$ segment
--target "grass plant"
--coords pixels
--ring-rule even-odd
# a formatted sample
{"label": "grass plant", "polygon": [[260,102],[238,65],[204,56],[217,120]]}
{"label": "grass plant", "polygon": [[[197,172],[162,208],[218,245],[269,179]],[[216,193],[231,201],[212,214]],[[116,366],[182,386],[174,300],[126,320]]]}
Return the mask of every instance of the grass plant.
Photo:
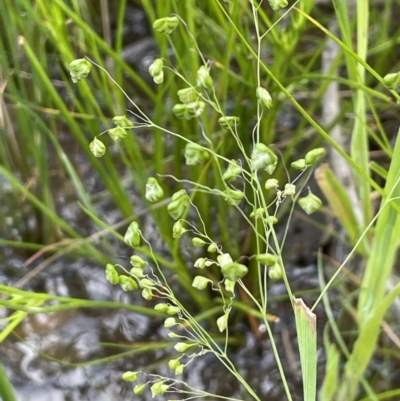
{"label": "grass plant", "polygon": [[12,386],[7,377],[7,374],[5,369],[3,365],[0,363],[0,395],[4,401],[15,401],[17,400]]}
{"label": "grass plant", "polygon": [[[154,308],[51,296],[0,285],[0,305],[15,311],[5,323],[0,336],[2,342],[28,314],[49,313],[80,307],[120,308],[154,316],[169,315],[164,324],[179,341],[174,348],[181,355],[168,363],[177,376],[198,357],[210,352],[237,378],[251,399],[261,399],[229,357],[231,311],[244,311],[265,325],[280,374],[282,387],[288,400],[294,399],[281,354],[275,342],[269,310],[269,289],[276,280],[283,280],[295,316],[305,401],[317,399],[317,337],[314,310],[322,299],[329,321],[324,337],[327,367],[319,397],[322,401],[394,398],[400,390],[392,387],[383,391],[369,382],[371,362],[380,341],[383,327],[400,292],[399,284],[391,286],[399,242],[400,141],[393,142],[381,120],[382,114],[396,108],[399,65],[391,69],[391,54],[400,37],[389,17],[397,9],[394,1],[373,4],[367,0],[355,1],[356,13],[346,0],[334,0],[330,18],[337,18],[339,34],[328,31],[326,19],[312,0],[297,1],[277,12],[286,1],[197,1],[140,2],[152,25],[160,62],[152,64],[150,72],[157,87],[121,59],[123,24],[127,1],[118,1],[114,39],[103,1],[101,33],[91,4],[85,2],[2,0],[0,10],[4,22],[0,44],[2,100],[0,174],[13,189],[3,196],[6,204],[28,205],[42,235],[0,239],[2,245],[49,252],[74,252],[106,265],[106,279],[130,292],[140,287],[144,300],[164,300]],[[285,236],[278,238],[275,220],[289,214],[288,233],[297,202],[308,214],[321,205],[307,187],[314,165],[323,153],[321,146],[335,149],[352,168],[362,211],[355,210],[344,187],[327,166],[320,167],[317,179],[334,215],[346,232],[351,253],[326,281],[320,260],[321,291],[314,305],[307,306],[294,292],[285,267]],[[55,170],[71,188],[90,224],[135,248],[130,267],[115,262],[111,244],[99,249],[67,221],[59,217],[50,174]],[[322,95],[333,79],[351,92],[342,102],[339,122],[351,133],[349,150],[334,141],[317,117]],[[74,158],[75,147],[67,146],[60,132],[66,132],[82,152],[123,221],[117,228],[109,228],[97,209],[95,197],[87,192],[82,171]],[[175,392],[182,398],[227,398],[197,390],[182,380],[142,372],[145,381],[133,388],[136,395],[150,387],[153,396]],[[351,344],[347,344],[333,315],[329,296],[339,286],[357,329]],[[168,260],[146,239],[140,218],[142,212],[127,195],[132,186],[141,197],[169,254]],[[341,52],[334,65],[343,71],[340,77],[319,74],[319,58],[328,37],[338,44]],[[356,261],[355,255],[362,260],[357,273],[360,285],[355,293],[347,292],[343,270]],[[177,296],[169,274],[173,274],[194,306]],[[290,117],[301,120],[294,128],[285,129],[279,123],[287,109]],[[371,145],[385,156],[385,165],[378,164],[372,157]],[[368,35],[377,25],[382,8],[385,28],[375,35]],[[68,67],[77,58],[74,73],[77,85],[70,82]],[[137,380],[137,371],[123,374],[127,381]],[[105,134],[121,134],[115,142]],[[128,173],[127,180],[120,179],[122,170]],[[205,270],[194,272],[192,266]]]}

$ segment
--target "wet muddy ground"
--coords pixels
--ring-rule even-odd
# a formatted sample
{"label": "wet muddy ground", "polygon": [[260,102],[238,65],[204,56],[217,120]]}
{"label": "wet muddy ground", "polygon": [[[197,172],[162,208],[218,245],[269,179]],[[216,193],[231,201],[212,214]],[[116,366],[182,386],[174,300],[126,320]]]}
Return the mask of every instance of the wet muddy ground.
{"label": "wet muddy ground", "polygon": [[[171,345],[146,353],[137,353],[137,346],[170,341],[167,330],[162,326],[163,318],[149,317],[122,309],[87,308],[56,313],[31,315],[25,319],[0,347],[0,358],[16,391],[18,401],[68,401],[149,400],[151,394],[147,391],[141,396],[133,396],[131,385],[122,381],[121,375],[124,371],[142,369],[159,375],[172,376],[166,361],[175,355]],[[26,281],[22,288],[29,291],[100,301],[115,301],[127,304],[149,306],[137,292],[127,293],[105,281],[104,265],[68,253],[56,259]],[[241,341],[230,348],[230,354],[239,371],[263,400],[278,401],[286,399],[269,340],[262,325],[256,333],[245,319],[231,329]],[[314,290],[319,287],[315,253],[322,240],[319,231],[307,225],[299,218],[295,217],[287,244],[288,276],[296,291],[312,290],[301,296],[309,306],[316,297]],[[294,401],[302,400],[301,378],[293,314],[283,283],[276,283],[269,289],[269,312],[279,317],[281,322],[272,324],[274,335],[293,396]],[[251,399],[223,367],[209,354],[195,360],[184,372],[183,379],[194,387],[230,397],[246,400]],[[153,59],[156,49],[149,33],[144,12],[129,5],[125,35],[127,39],[123,57],[138,70],[146,74],[148,65]],[[26,267],[27,254],[16,249],[0,247],[0,283],[13,285],[46,260],[47,255],[39,257]],[[6,181],[0,181],[0,199],[3,214],[9,216],[6,226],[0,228],[0,235],[5,238],[22,240],[29,231],[36,232],[38,225],[34,216],[25,220],[29,213],[20,214],[2,202],[12,189]],[[93,234],[98,230],[73,201],[72,203],[66,186],[55,185],[54,189],[57,194],[59,214],[75,227],[83,237]],[[107,196],[98,198],[97,209],[110,225],[120,221],[120,214],[112,208]],[[86,188],[92,195],[103,189],[97,187],[97,180],[83,160],[81,168],[86,172]],[[324,351],[319,337],[319,378],[323,378],[324,364]],[[325,321],[322,309],[317,309],[319,336],[322,332]],[[116,252],[122,260],[128,260],[127,250],[122,247]],[[133,186],[127,188],[134,202],[140,205]],[[1,307],[0,319],[5,318],[12,312]],[[146,238],[152,243],[158,241],[150,231]],[[122,246],[99,241],[99,246],[105,247]]]}
{"label": "wet muddy ground", "polygon": [[[33,315],[27,318],[0,347],[0,357],[17,392],[19,401],[60,400],[112,400],[149,399],[149,393],[133,398],[131,385],[125,383],[120,379],[123,371],[142,369],[153,364],[152,373],[170,376],[166,361],[176,353],[171,346],[165,349],[138,355],[133,354],[104,363],[91,366],[84,363],[124,352],[133,351],[135,346],[171,340],[167,337],[168,332],[162,325],[163,319],[145,316],[123,310],[88,309],[55,313]],[[114,288],[105,280],[103,267],[89,263],[83,259],[74,260],[67,258],[59,260],[32,280],[24,288],[34,291],[45,291],[50,294],[70,296],[99,300],[110,300],[133,304],[143,304],[143,300],[138,293],[126,293]],[[257,339],[245,321],[234,326],[231,333],[240,333],[241,343],[232,347],[230,353],[240,371],[263,400],[284,400],[281,382],[268,338],[264,334]],[[271,313],[278,315],[282,321],[273,325],[273,330],[292,389],[296,389],[294,400],[301,400],[300,373],[293,316],[288,302],[282,301],[278,302],[270,301]],[[195,360],[185,372],[182,378],[195,387],[231,397],[249,399],[230,375],[210,354]],[[303,268],[294,268],[291,273],[293,281],[297,281],[300,288],[310,288],[317,285],[317,274],[315,265]],[[25,260],[14,257],[5,270],[14,272],[12,280],[4,272],[0,278],[1,282],[11,282],[23,272],[20,267]],[[282,284],[271,288],[270,299],[286,294]],[[7,311],[2,309],[0,318],[7,316]]]}
{"label": "wet muddy ground", "polygon": [[[123,371],[140,369],[156,374],[172,377],[166,362],[176,354],[171,343],[155,351],[143,353],[136,351],[139,346],[171,342],[163,325],[163,318],[145,316],[122,309],[113,310],[99,307],[91,309],[87,308],[47,314],[31,315],[25,319],[0,347],[0,358],[16,391],[19,401],[76,401],[149,399],[151,394],[147,391],[141,396],[132,396],[132,385],[121,380]],[[21,285],[23,289],[34,292],[45,292],[49,294],[100,301],[116,301],[124,304],[150,306],[137,292],[124,292],[118,287],[114,287],[105,280],[104,265],[72,254],[63,255],[44,265],[49,255],[45,254],[35,259],[26,267],[27,254],[1,246],[0,251],[0,284],[16,285],[26,278],[27,273],[41,269]],[[263,400],[285,400],[282,384],[271,348],[271,343],[261,325],[255,333],[246,319],[237,323],[231,330],[238,342],[230,348],[230,355],[241,373]],[[272,323],[274,335],[295,401],[302,399],[300,371],[293,314],[283,283],[276,283],[269,290],[269,312],[281,318],[279,323]],[[295,218],[288,242],[289,280],[293,283],[295,291],[318,289],[317,268],[312,262],[319,233]],[[237,382],[211,354],[194,360],[181,377],[194,387],[230,397],[246,400],[251,399],[239,386]],[[79,210],[75,202],[69,203],[63,186],[58,186],[59,213],[85,236],[96,233],[97,229],[86,215]],[[120,214],[112,209],[111,202],[106,195],[97,198],[96,208],[109,224],[116,224],[120,219]],[[110,255],[116,254],[119,262],[128,264],[129,252],[124,245],[115,243],[110,238],[111,244],[100,240],[99,247],[116,247],[117,252],[110,251]],[[15,238],[19,235],[15,220],[10,220],[11,233],[5,226],[0,234],[5,238]],[[95,193],[95,177],[87,173],[85,185],[90,193]],[[134,188],[127,187],[128,192],[139,210],[142,201],[135,195]],[[159,242],[150,230],[145,236],[152,244]],[[312,292],[303,297],[309,305],[315,297]],[[7,317],[12,311],[1,308],[0,319]],[[6,197],[11,189],[4,182],[2,195]],[[319,356],[322,375],[324,354],[321,350]],[[151,226],[150,221],[144,221],[144,225]],[[32,221],[28,226],[35,227],[36,223]],[[319,324],[321,333],[323,316]],[[301,260],[302,266],[295,265]]]}

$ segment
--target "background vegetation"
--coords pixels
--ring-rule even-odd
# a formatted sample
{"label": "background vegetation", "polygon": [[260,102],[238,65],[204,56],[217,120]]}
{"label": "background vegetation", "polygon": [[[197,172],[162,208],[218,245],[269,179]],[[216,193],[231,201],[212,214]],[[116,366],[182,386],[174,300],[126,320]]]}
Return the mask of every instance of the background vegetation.
{"label": "background vegetation", "polygon": [[[309,293],[312,310],[323,303],[327,326],[318,328],[326,358],[326,370],[318,375],[321,400],[394,399],[399,396],[399,313],[396,257],[400,235],[399,210],[400,145],[397,141],[398,88],[382,78],[400,70],[398,63],[400,34],[395,18],[400,15],[399,1],[338,0],[316,4],[311,0],[291,2],[288,11],[274,12],[268,2],[238,1],[94,1],[0,0],[0,54],[1,128],[0,167],[0,230],[4,272],[13,255],[22,255],[31,271],[27,276],[3,274],[0,303],[7,311],[0,336],[3,342],[29,314],[48,313],[83,307],[119,308],[158,317],[151,305],[141,301],[134,304],[79,299],[35,290],[30,280],[62,256],[94,262],[103,268],[130,254],[121,242],[128,223],[138,219],[155,250],[155,257],[169,280],[176,281],[186,307],[201,320],[217,314],[220,306],[211,292],[199,292],[191,286],[194,271],[189,261],[203,255],[171,236],[171,219],[164,210],[170,196],[181,187],[171,176],[213,188],[222,186],[219,167],[215,161],[187,167],[183,156],[186,141],[153,128],[137,128],[116,145],[103,135],[108,151],[101,160],[93,156],[88,145],[94,137],[113,126],[112,118],[132,108],[123,94],[100,68],[93,68],[89,79],[73,85],[67,65],[74,59],[87,56],[107,72],[156,125],[205,146],[200,130],[212,134],[213,150],[228,160],[240,157],[238,149],[249,155],[253,146],[252,129],[260,120],[258,141],[273,146],[281,158],[274,176],[282,183],[290,178],[285,167],[314,147],[326,146],[332,158],[331,168],[325,165],[317,169],[316,182],[325,197],[323,212],[315,220],[302,216],[303,220],[321,230],[325,240],[318,260],[320,286]],[[192,82],[202,62],[193,43],[210,62],[215,92],[225,114],[241,117],[236,142],[218,125],[219,112],[211,112],[195,121],[178,120],[171,110],[178,101],[177,91],[185,86],[178,75],[166,70],[164,84],[156,87],[146,71],[152,60],[160,56]],[[190,193],[206,227],[234,259],[257,253],[254,231],[247,229],[243,217],[227,208],[224,199],[199,192]],[[133,6],[144,10],[149,22],[176,13],[184,21],[170,37],[152,31],[151,24],[142,24],[143,33],[129,34],[130,21],[126,21],[127,9]],[[236,304],[235,322],[247,320],[254,330],[260,317],[242,292]],[[147,177],[160,175],[166,200],[151,205],[144,198]],[[262,114],[253,96],[258,85],[269,89],[274,106]],[[142,54],[131,57],[133,36],[149,39]],[[256,298],[260,296],[256,269],[250,269],[247,285]],[[284,202],[276,215],[282,223],[290,214],[301,215]],[[171,343],[143,344],[141,350],[170,347]],[[323,56],[334,42],[336,46],[328,67]],[[338,102],[325,94],[337,83]],[[281,255],[298,263],[292,247]],[[311,260],[317,261],[317,249],[310,248]],[[343,173],[336,168],[345,162],[350,167]],[[265,199],[272,201],[275,196],[264,190]],[[338,127],[344,135],[332,136]],[[337,107],[330,113],[329,100]],[[216,278],[219,272],[213,269],[209,274]],[[293,292],[298,296],[309,287]],[[284,235],[284,223],[277,230]],[[143,246],[143,256],[150,256]]]}

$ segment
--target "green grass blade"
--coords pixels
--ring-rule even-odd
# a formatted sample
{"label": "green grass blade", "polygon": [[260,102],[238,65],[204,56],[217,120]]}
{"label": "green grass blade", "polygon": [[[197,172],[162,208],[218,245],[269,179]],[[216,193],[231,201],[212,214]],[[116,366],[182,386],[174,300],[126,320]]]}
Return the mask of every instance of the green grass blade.
{"label": "green grass blade", "polygon": [[[8,324],[1,330],[0,335],[0,343],[2,343],[16,328],[26,317],[27,313],[21,310],[15,310],[17,311],[13,312],[8,321]],[[5,301],[0,300],[0,305],[4,306],[5,307],[6,306],[1,303]]]}
{"label": "green grass blade", "polygon": [[[160,312],[156,311],[151,307],[146,307],[138,305],[125,304],[112,301],[102,301],[74,298],[50,295],[45,293],[34,293],[14,288],[1,284],[0,285],[0,293],[26,300],[25,304],[0,298],[0,305],[2,305],[15,310],[19,312],[31,314],[50,313],[81,308],[100,308],[121,310],[144,314],[150,316],[160,316]],[[41,305],[45,302],[51,302],[51,305]]]}
{"label": "green grass blade", "polygon": [[[366,175],[370,175],[369,166],[369,151],[366,115],[366,105],[365,92],[360,89],[355,92],[354,103],[355,122],[352,135],[351,146],[351,154],[353,159],[360,167]],[[368,36],[368,19],[369,14],[368,9],[369,0],[357,0],[357,53],[360,58],[365,61],[367,56]],[[372,205],[370,199],[370,185],[366,180],[361,177],[356,177],[359,181],[357,187],[363,210],[363,215],[364,221],[361,223],[365,226],[372,220]],[[365,67],[359,63],[355,65],[356,71],[353,75],[357,75],[357,80],[361,86],[365,81]]]}
{"label": "green grass blade", "polygon": [[[355,245],[360,236],[362,231],[347,193],[332,171],[328,164],[324,164],[317,169],[315,175],[317,182],[332,209],[334,214],[346,231],[348,235],[351,244]],[[368,256],[368,246],[365,237],[356,250],[365,256]]]}
{"label": "green grass blade", "polygon": [[9,380],[8,379],[6,371],[4,367],[0,361],[0,397],[1,397],[3,401],[17,401],[17,399],[12,386]]}
{"label": "green grass blade", "polygon": [[375,232],[375,242],[368,260],[361,287],[363,290],[360,295],[358,306],[361,327],[369,312],[366,307],[372,299],[373,304],[379,304],[383,297],[386,289],[387,281],[392,271],[397,251],[400,238],[400,214],[393,206],[400,206],[400,136],[398,133],[390,167],[388,172],[385,190],[392,200],[388,203],[383,201],[381,208],[384,208],[377,221]]}
{"label": "green grass blade", "polygon": [[340,355],[335,345],[331,343],[326,339],[325,349],[326,353],[326,361],[325,374],[321,390],[320,397],[321,401],[334,401],[334,397],[336,390],[338,386],[339,376],[339,369]]}
{"label": "green grass blade", "polygon": [[316,387],[317,351],[316,328],[316,316],[305,304],[301,298],[295,298],[294,303],[294,307],[296,326],[300,355],[304,392],[304,401],[316,401]]}
{"label": "green grass blade", "polygon": [[[64,233],[71,237],[76,239],[80,237],[79,233],[74,230],[70,225],[57,215],[53,209],[49,207],[41,201],[36,197],[7,170],[4,167],[0,166],[0,175],[3,175],[10,183],[14,189],[18,193],[20,193],[30,201],[32,205],[38,209],[45,216],[52,221],[55,226],[57,226],[64,231]],[[90,255],[98,260],[103,260],[103,257],[101,256],[101,252],[94,247],[89,244],[82,242],[82,249],[86,249],[87,255]]]}
{"label": "green grass blade", "polygon": [[[333,311],[327,293],[323,294],[323,302],[325,311],[329,324],[325,329],[324,336],[324,344],[327,355],[327,360],[325,376],[321,391],[321,401],[338,401],[337,394],[340,382],[339,380],[340,356],[341,355],[345,356],[348,360],[350,352],[346,343],[338,326],[337,315],[336,317]],[[365,378],[361,375],[360,381],[365,391],[369,396],[369,401],[379,401],[371,386]],[[320,285],[321,288],[326,288],[326,284],[325,282],[321,255],[320,253],[318,264],[318,273]],[[328,336],[328,328],[331,332],[335,341],[332,345]],[[338,362],[335,358],[339,358]]]}
{"label": "green grass blade", "polygon": [[400,294],[400,283],[398,283],[388,295],[370,312],[360,328],[359,334],[350,357],[345,366],[344,378],[338,392],[338,399],[351,401],[356,399],[359,381],[366,369],[374,352],[378,339],[381,327],[381,323],[388,309]]}
{"label": "green grass blade", "polygon": [[59,225],[62,230],[67,234],[74,238],[79,238],[79,234],[74,230],[49,207],[40,201],[22,184],[7,170],[0,165],[0,174],[4,175],[11,184],[13,188],[28,198],[34,206],[38,208],[38,209],[52,220],[53,220],[55,224]]}

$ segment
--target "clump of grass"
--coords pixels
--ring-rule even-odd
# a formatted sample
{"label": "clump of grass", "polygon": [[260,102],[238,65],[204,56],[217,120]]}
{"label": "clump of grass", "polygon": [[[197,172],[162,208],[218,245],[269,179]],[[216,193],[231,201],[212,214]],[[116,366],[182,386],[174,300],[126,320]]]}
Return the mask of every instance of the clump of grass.
{"label": "clump of grass", "polygon": [[[164,68],[180,78],[184,86],[177,94],[180,102],[173,106],[172,111],[179,118],[188,121],[198,119],[201,140],[196,142],[187,137],[158,125],[142,111],[138,105],[132,102],[137,128],[152,128],[174,136],[186,142],[184,153],[187,165],[212,164],[219,177],[219,187],[211,187],[196,181],[184,180],[169,176],[178,182],[188,184],[193,188],[190,197],[185,189],[181,189],[173,195],[165,211],[175,220],[171,235],[178,240],[185,235],[192,235],[191,242],[194,247],[206,247],[210,256],[198,258],[193,264],[200,269],[205,269],[205,275],[196,276],[191,285],[198,290],[205,290],[208,286],[222,298],[221,316],[215,321],[219,331],[226,333],[224,345],[220,346],[203,326],[199,324],[175,295],[154,256],[149,270],[144,271],[148,263],[137,254],[131,257],[132,268],[128,271],[125,266],[108,264],[106,268],[107,279],[114,285],[119,285],[125,290],[135,290],[141,288],[143,297],[147,300],[158,298],[163,301],[154,308],[169,315],[164,324],[167,328],[178,327],[185,330],[185,334],[171,333],[171,337],[186,341],[176,343],[175,348],[182,356],[169,362],[170,367],[179,375],[196,358],[210,352],[232,373],[254,399],[261,400],[238,371],[228,356],[229,318],[235,296],[235,286],[239,286],[253,302],[270,336],[275,357],[288,399],[292,399],[285,376],[279,353],[274,341],[267,313],[267,294],[270,280],[283,279],[298,320],[306,399],[315,399],[316,385],[316,346],[315,317],[300,300],[294,298],[284,267],[281,247],[274,226],[277,221],[276,215],[280,205],[286,200],[293,199],[293,205],[297,202],[309,215],[321,207],[322,201],[308,190],[306,195],[302,196],[302,186],[296,189],[296,181],[309,170],[326,151],[322,148],[317,148],[306,153],[304,158],[294,161],[291,166],[300,172],[296,179],[282,186],[277,179],[265,177],[274,173],[279,160],[272,149],[260,141],[259,129],[263,113],[274,105],[268,90],[259,85],[252,96],[259,106],[257,120],[253,133],[251,154],[247,153],[238,133],[238,127],[241,121],[239,116],[225,114],[216,93],[210,67],[194,41],[193,45],[203,63],[197,70],[195,82],[163,59],[156,59],[148,70],[156,84],[162,85],[166,78]],[[201,213],[194,200],[198,192],[222,199],[229,208],[241,215],[255,235],[257,253],[247,258],[248,262],[243,265],[242,256],[233,256],[208,232]],[[231,137],[242,157],[231,161],[219,153],[212,140],[212,135],[201,122],[205,115],[209,114],[208,108],[219,116],[217,120],[226,137]],[[141,394],[147,384],[151,385],[152,396],[159,395],[172,390],[192,396],[211,396],[206,393],[199,393],[183,381],[154,376],[147,383],[135,385],[134,394]],[[144,241],[152,255],[152,245],[144,238],[138,223],[132,222],[123,238],[127,244],[142,251]],[[123,115],[113,119],[118,127],[109,129],[108,133],[112,140],[119,141],[127,136],[126,129],[135,130],[135,125]],[[153,28],[169,37],[182,21],[177,15],[156,20]],[[86,78],[93,63],[86,59],[72,61],[70,66],[72,78],[76,81]],[[165,195],[156,178],[150,178],[146,186],[146,199],[154,201],[160,200]],[[242,280],[248,272],[249,261],[256,275],[260,299],[256,298]],[[90,149],[96,157],[102,157],[106,151],[106,145],[96,137],[90,144]],[[129,381],[137,380],[137,372],[126,372],[123,377]],[[276,194],[271,203],[267,203],[265,191]],[[95,65],[103,70],[124,94],[130,98],[101,66]],[[194,209],[196,219],[192,221],[189,209]],[[193,33],[188,35],[193,41]],[[182,390],[176,385],[183,385]],[[122,268],[126,273],[120,274]]]}
{"label": "clump of grass", "polygon": [[[291,398],[280,357],[272,336],[268,313],[268,287],[273,280],[283,279],[296,317],[305,399],[315,400],[315,323],[313,313],[295,298],[286,274],[282,242],[278,241],[275,225],[278,212],[288,205],[292,215],[297,199],[307,212],[319,206],[321,202],[304,187],[311,170],[309,148],[299,151],[305,135],[314,148],[330,145],[348,162],[356,178],[356,191],[361,201],[361,215],[353,206],[340,182],[325,165],[319,171],[319,181],[334,213],[347,231],[353,254],[359,253],[367,263],[362,274],[357,308],[353,310],[358,331],[353,349],[347,346],[333,318],[329,321],[336,340],[325,338],[329,368],[323,386],[323,399],[357,399],[360,385],[371,400],[379,397],[364,376],[379,339],[380,325],[399,292],[399,286],[389,286],[398,245],[398,143],[393,148],[379,117],[380,111],[399,99],[397,70],[389,70],[387,62],[394,41],[386,28],[379,36],[380,42],[371,47],[367,40],[372,19],[368,19],[369,1],[359,0],[357,14],[352,14],[345,0],[334,1],[340,32],[338,36],[326,29],[311,1],[298,1],[283,13],[272,13],[264,4],[215,1],[202,5],[142,1],[151,22],[158,16],[170,16],[165,20],[158,20],[153,29],[164,31],[155,33],[160,55],[149,71],[159,88],[155,90],[136,74],[119,56],[122,44],[119,36],[113,49],[89,24],[91,17],[84,6],[75,3],[70,7],[60,0],[52,2],[40,0],[35,10],[25,1],[19,0],[0,10],[10,27],[0,51],[12,57],[1,59],[9,87],[3,98],[16,106],[11,115],[29,140],[17,141],[19,152],[13,151],[14,135],[7,136],[6,150],[1,149],[1,173],[13,186],[15,193],[22,195],[43,215],[43,230],[50,233],[44,242],[53,242],[60,231],[79,242],[79,233],[56,215],[49,177],[49,166],[42,156],[43,144],[51,144],[85,211],[99,228],[104,226],[77,170],[65,153],[56,132],[64,121],[96,171],[127,224],[132,223],[125,237],[126,242],[138,248],[129,271],[125,266],[107,264],[107,279],[129,291],[140,287],[144,298],[160,297],[169,304],[165,312],[175,310],[177,327],[186,329],[185,338],[197,351],[171,363],[177,373],[203,352],[212,352],[238,379],[255,400],[258,396],[231,364],[228,353],[229,316],[237,290],[243,291],[253,302],[251,309],[265,324],[269,333],[287,397]],[[354,91],[343,103],[340,120],[348,113],[355,115],[349,152],[329,136],[329,130],[318,123],[315,113],[327,84],[334,79]],[[164,259],[145,241],[117,167],[121,163],[127,168],[140,193],[149,203],[156,202],[149,210],[174,262]],[[212,295],[222,299],[222,308],[213,309],[219,316],[216,327],[227,335],[223,346],[207,333],[172,290],[164,274],[165,267],[177,274],[180,284],[200,308],[210,308]],[[323,76],[315,73],[323,44],[318,44],[313,55],[302,49],[307,45],[306,24],[311,24],[338,44],[342,52],[336,61],[346,72],[346,77]],[[54,81],[49,76],[50,65],[42,43],[55,50],[60,59],[59,71],[65,90],[72,95],[67,103],[54,88]],[[128,84],[116,91],[114,84],[121,81],[123,71],[155,105],[151,113],[138,100],[126,107],[130,92]],[[289,104],[302,118],[298,128],[288,133],[279,130],[278,115]],[[75,90],[67,79],[66,67],[75,56],[87,55],[91,56],[73,65],[74,81],[79,79],[79,68],[96,65],[87,81],[80,82]],[[7,306],[20,311],[13,323],[17,324],[28,313],[48,311],[39,304],[9,302]],[[184,382],[151,376],[154,394],[169,391]],[[189,256],[182,257],[182,241],[189,235],[194,266],[207,269],[193,280]],[[329,314],[328,292],[345,266],[348,257],[327,284],[321,279],[321,298]],[[370,140],[388,156],[388,168],[371,163]],[[40,190],[36,192],[23,185],[32,175],[32,166],[38,166]],[[153,137],[153,151],[145,155],[137,139],[143,132]],[[101,262],[110,258],[88,243],[80,251]],[[284,178],[286,166],[294,159],[300,178]],[[121,1],[118,11],[118,29],[121,30],[126,1]],[[21,24],[21,10],[37,25]],[[392,1],[383,5],[386,22],[392,10]],[[72,22],[76,31],[70,39],[66,17]],[[254,286],[249,286],[242,277],[247,268]],[[345,359],[344,372],[340,370],[338,346]],[[34,141],[30,138],[32,120],[36,121]],[[383,198],[378,208],[372,200],[376,194]],[[353,45],[355,23],[357,27],[357,49]],[[368,117],[377,125],[377,133],[370,128]],[[371,15],[378,15],[378,5],[372,4]],[[26,78],[22,71],[32,75],[32,86]],[[277,150],[283,148],[283,163],[279,159]],[[247,238],[242,234],[244,225],[249,228]],[[18,52],[13,38],[20,36]],[[117,158],[105,148],[117,149]],[[21,172],[21,179],[14,178],[15,169]],[[31,39],[36,35],[42,38],[38,43]],[[212,291],[198,291],[204,285]],[[171,149],[175,158],[166,157]],[[187,165],[182,169],[182,154]],[[24,244],[32,249],[39,244]],[[271,172],[278,181],[270,181]],[[193,393],[203,398],[209,394]],[[176,221],[171,228],[170,216]]]}

